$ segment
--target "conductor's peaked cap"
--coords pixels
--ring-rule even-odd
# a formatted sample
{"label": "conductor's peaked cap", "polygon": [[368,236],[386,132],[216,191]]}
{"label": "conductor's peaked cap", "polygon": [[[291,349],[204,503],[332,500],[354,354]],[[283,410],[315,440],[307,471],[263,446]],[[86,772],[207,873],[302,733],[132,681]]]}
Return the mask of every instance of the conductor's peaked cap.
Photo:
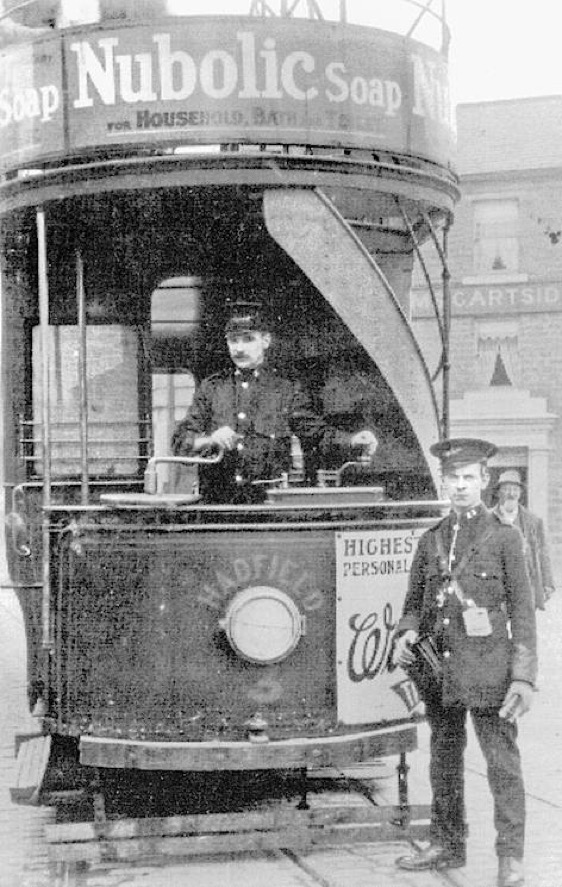
{"label": "conductor's peaked cap", "polygon": [[430,446],[430,453],[440,459],[443,469],[448,469],[463,465],[484,462],[497,453],[497,447],[489,441],[473,438],[449,438]]}
{"label": "conductor's peaked cap", "polygon": [[248,332],[260,332],[269,331],[271,325],[265,316],[258,303],[250,302],[239,302],[230,306],[231,312],[230,316],[225,326],[225,334],[241,333]]}

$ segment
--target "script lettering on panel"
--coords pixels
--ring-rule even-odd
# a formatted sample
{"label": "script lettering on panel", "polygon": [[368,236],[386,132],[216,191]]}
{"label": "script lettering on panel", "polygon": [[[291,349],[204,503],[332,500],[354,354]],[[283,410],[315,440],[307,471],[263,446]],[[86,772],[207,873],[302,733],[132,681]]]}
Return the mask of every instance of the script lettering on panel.
{"label": "script lettering on panel", "polygon": [[422,530],[411,528],[338,532],[336,536],[337,640],[337,673],[338,719],[345,724],[358,724],[376,721],[390,721],[408,717],[419,702],[417,691],[402,670],[389,668],[392,638],[403,607],[414,552]]}

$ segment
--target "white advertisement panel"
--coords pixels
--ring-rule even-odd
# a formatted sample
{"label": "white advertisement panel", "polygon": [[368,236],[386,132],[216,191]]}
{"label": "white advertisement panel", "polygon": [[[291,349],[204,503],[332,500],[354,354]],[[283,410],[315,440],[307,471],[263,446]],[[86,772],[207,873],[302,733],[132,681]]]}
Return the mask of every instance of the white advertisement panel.
{"label": "white advertisement panel", "polygon": [[336,537],[337,642],[337,680],[338,720],[345,725],[390,721],[407,718],[419,704],[419,696],[413,684],[401,669],[389,669],[392,637],[403,607],[414,553],[423,527],[337,532]]}

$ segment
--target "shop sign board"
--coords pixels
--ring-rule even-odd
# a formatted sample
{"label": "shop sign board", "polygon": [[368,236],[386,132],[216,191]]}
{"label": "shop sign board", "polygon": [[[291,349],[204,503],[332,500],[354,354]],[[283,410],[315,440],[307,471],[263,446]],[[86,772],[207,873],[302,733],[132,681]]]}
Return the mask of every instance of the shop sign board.
{"label": "shop sign board", "polygon": [[[454,315],[500,315],[545,312],[562,312],[562,282],[541,280],[521,283],[489,283],[464,285],[453,283],[450,288],[451,296],[451,310]],[[433,316],[434,311],[429,294],[426,290],[419,289],[412,292],[412,317],[417,318]]]}

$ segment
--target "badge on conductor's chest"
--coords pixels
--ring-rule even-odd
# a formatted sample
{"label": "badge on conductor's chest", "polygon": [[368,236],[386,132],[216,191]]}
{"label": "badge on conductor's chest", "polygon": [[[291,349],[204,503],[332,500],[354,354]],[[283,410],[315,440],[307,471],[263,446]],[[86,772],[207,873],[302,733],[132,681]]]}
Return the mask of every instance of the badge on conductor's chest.
{"label": "badge on conductor's chest", "polygon": [[473,637],[481,636],[479,637],[489,636],[492,632],[492,627],[487,609],[483,607],[469,606],[463,610],[463,618],[467,635]]}

